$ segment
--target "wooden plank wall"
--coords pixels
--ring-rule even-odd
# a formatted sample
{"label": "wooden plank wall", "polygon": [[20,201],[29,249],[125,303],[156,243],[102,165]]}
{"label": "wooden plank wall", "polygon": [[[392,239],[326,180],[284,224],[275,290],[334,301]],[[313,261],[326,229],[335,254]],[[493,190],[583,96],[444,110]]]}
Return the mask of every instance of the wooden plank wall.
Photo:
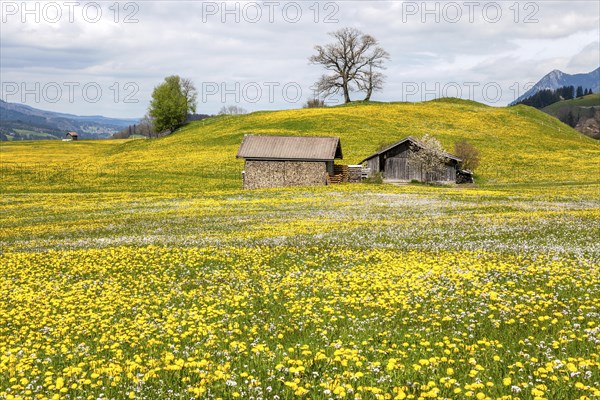
{"label": "wooden plank wall", "polygon": [[[394,157],[392,158],[388,158],[385,162],[384,175],[384,179],[404,181],[418,180],[419,181],[426,181],[427,175],[420,167],[411,166],[406,157]],[[447,164],[444,173],[434,175],[433,181],[454,182],[456,179],[454,166]]]}

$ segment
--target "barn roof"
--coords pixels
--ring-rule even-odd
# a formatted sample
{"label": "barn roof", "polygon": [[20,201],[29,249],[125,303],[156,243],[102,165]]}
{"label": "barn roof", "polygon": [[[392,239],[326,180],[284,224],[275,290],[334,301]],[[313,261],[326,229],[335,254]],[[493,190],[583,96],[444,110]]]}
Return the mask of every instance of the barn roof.
{"label": "barn roof", "polygon": [[77,136],[79,135],[75,132],[67,132],[67,135],[73,136]]}
{"label": "barn roof", "polygon": [[[367,157],[360,162],[361,164],[370,159],[381,155],[398,146],[403,144],[408,141],[417,146],[422,148],[425,145],[421,141],[411,136],[409,136],[376,152]],[[460,162],[463,160],[448,153],[443,153],[446,158]]]}
{"label": "barn roof", "polygon": [[293,160],[316,161],[331,161],[335,159],[342,159],[342,151],[339,137],[325,137],[291,136],[255,135],[245,135],[236,156],[238,158],[265,160]]}

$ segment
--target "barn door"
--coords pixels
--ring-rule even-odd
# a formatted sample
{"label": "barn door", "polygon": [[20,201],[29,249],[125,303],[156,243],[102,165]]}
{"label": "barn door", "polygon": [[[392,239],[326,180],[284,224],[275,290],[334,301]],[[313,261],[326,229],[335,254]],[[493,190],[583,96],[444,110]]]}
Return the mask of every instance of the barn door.
{"label": "barn door", "polygon": [[408,167],[406,158],[399,158],[395,157],[386,159],[385,164],[384,173],[383,175],[384,179],[397,180],[408,180]]}

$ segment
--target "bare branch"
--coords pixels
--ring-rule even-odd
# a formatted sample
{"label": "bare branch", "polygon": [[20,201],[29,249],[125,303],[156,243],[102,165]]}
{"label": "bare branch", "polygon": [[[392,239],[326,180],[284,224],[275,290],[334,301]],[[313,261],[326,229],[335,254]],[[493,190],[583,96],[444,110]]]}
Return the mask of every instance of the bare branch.
{"label": "bare branch", "polygon": [[335,41],[324,46],[316,45],[315,49],[317,53],[309,58],[309,63],[321,65],[333,74],[322,76],[315,86],[318,92],[325,97],[341,93],[346,103],[351,102],[349,93],[355,90],[366,91],[368,100],[374,91],[383,89],[383,75],[374,70],[384,68],[384,62],[390,58],[389,54],[385,50],[378,46],[378,41],[373,37],[353,28],[344,28],[329,34]]}

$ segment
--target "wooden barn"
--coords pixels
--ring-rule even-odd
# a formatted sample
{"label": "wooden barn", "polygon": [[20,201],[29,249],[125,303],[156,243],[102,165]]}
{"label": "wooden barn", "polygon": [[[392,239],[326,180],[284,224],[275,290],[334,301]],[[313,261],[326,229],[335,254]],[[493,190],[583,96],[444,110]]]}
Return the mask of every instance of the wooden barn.
{"label": "wooden barn", "polygon": [[[423,168],[410,166],[408,162],[408,156],[413,147],[423,147],[422,142],[410,136],[385,148],[365,158],[361,163],[366,163],[369,172],[369,176],[373,176],[381,172],[384,179],[390,181],[404,181],[408,182],[413,180],[422,181],[426,181],[426,173]],[[458,165],[462,160],[446,152],[445,156],[446,160],[445,164],[446,168],[444,173],[434,177],[433,181],[444,182],[456,182]]]}
{"label": "wooden barn", "polygon": [[78,138],[78,134],[75,132],[67,132],[65,136],[66,139],[77,140]]}
{"label": "wooden barn", "polygon": [[334,159],[342,159],[342,151],[339,137],[304,137],[260,135],[245,135],[239,149],[236,157],[245,159],[245,165],[243,173],[243,188],[248,189],[297,186],[327,185],[328,177],[334,173]]}

